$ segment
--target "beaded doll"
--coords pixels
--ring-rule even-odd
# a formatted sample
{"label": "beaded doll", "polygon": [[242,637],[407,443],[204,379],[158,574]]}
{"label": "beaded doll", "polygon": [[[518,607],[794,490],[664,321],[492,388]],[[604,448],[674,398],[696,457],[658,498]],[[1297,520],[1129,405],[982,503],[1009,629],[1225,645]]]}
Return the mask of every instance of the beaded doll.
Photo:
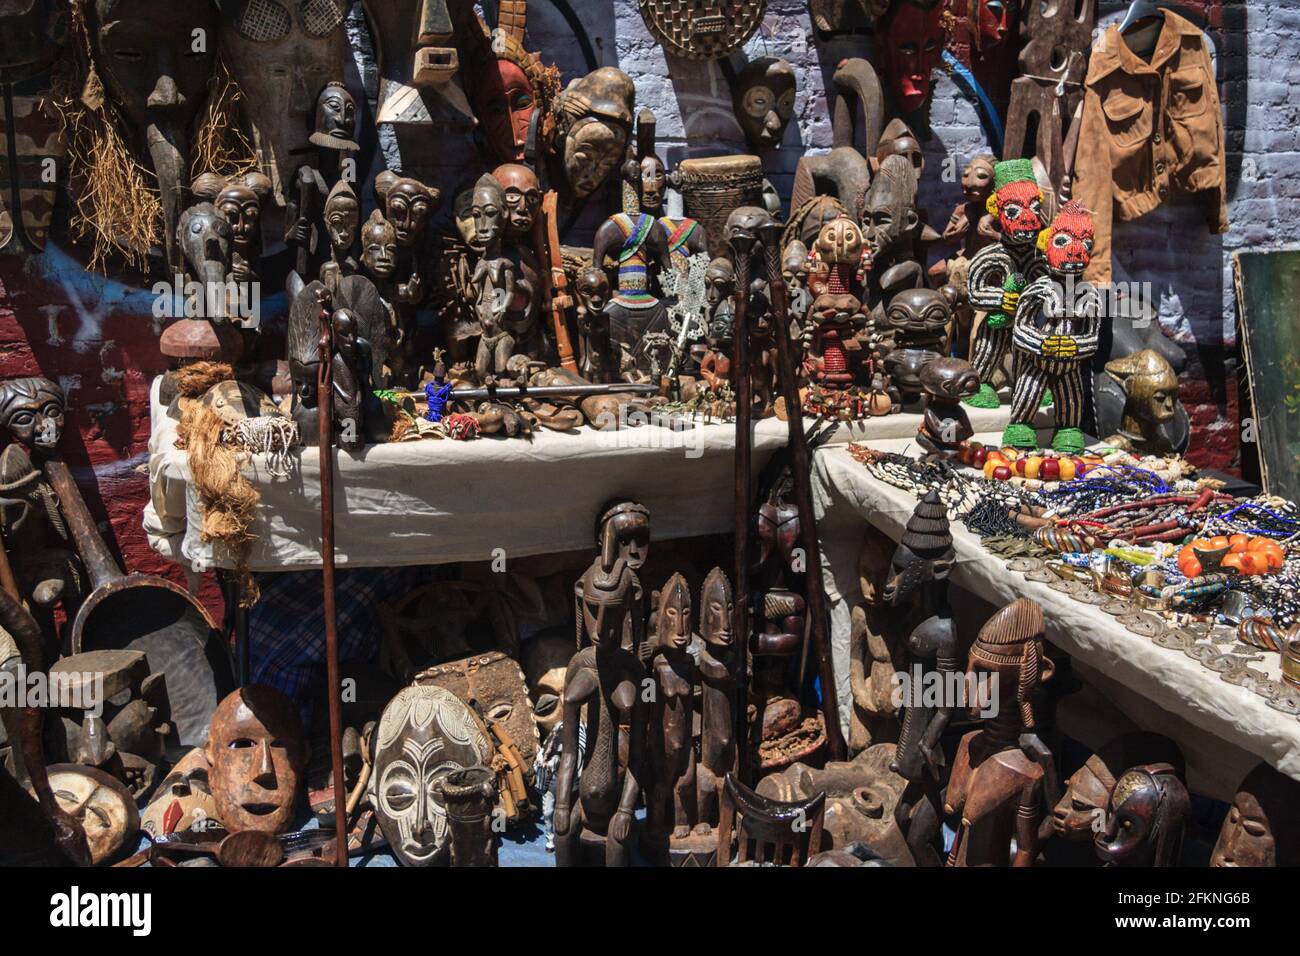
{"label": "beaded doll", "polygon": [[1033,280],[1018,298],[1012,334],[1015,357],[1015,384],[1008,426],[1003,433],[1003,444],[1024,448],[1038,447],[1032,419],[1046,388],[1052,387],[1054,398],[1054,432],[1051,447],[1066,454],[1078,454],[1085,448],[1081,426],[1084,407],[1083,372],[1098,347],[1101,299],[1091,285],[1078,281],[1090,260],[1093,243],[1092,215],[1076,201],[1066,202],[1039,241],[1046,254],[1048,274]]}
{"label": "beaded doll", "polygon": [[971,260],[967,282],[970,306],[989,313],[975,335],[972,363],[982,383],[980,391],[966,402],[973,407],[996,408],[1000,402],[991,381],[1011,349],[1011,326],[1021,289],[1045,273],[1045,265],[1036,241],[1045,226],[1042,194],[1033,175],[1032,163],[1028,158],[998,162],[994,168],[994,193],[988,200],[988,212],[997,216],[1002,237],[1000,242],[984,247]]}

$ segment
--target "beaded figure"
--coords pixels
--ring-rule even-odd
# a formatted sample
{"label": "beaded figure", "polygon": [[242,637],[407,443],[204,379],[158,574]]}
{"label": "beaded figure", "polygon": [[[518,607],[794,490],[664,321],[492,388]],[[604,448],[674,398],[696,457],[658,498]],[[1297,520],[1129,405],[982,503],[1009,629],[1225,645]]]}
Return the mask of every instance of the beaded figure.
{"label": "beaded figure", "polygon": [[1031,422],[1046,387],[1053,389],[1055,422],[1052,447],[1061,453],[1078,454],[1085,448],[1081,425],[1084,408],[1083,373],[1098,348],[1101,300],[1092,286],[1077,281],[1090,261],[1093,239],[1092,215],[1076,201],[1066,202],[1039,241],[1046,253],[1048,274],[1033,281],[1018,298],[1012,337],[1015,353],[1015,383],[1009,423],[1003,434],[1003,444],[1036,449],[1038,441]]}
{"label": "beaded figure", "polygon": [[998,217],[1002,240],[980,250],[971,261],[967,284],[971,307],[989,313],[975,335],[972,363],[982,383],[980,391],[966,402],[973,407],[997,408],[999,400],[992,382],[1011,349],[1011,326],[1020,292],[1025,286],[1045,273],[1043,258],[1035,243],[1045,226],[1042,194],[1033,175],[1032,163],[1028,158],[998,162],[994,168],[994,192],[988,201],[988,211]]}

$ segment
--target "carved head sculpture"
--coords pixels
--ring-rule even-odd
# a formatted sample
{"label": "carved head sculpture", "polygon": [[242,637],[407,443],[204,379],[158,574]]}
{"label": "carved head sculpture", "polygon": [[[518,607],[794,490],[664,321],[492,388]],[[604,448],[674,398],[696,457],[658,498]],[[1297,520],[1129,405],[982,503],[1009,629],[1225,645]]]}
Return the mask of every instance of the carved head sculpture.
{"label": "carved head sculpture", "polygon": [[177,222],[188,199],[186,182],[189,172],[189,138],[194,120],[204,100],[216,53],[217,12],[211,0],[182,0],[162,5],[145,0],[95,0],[92,39],[95,67],[130,128],[129,133],[137,151],[147,151],[158,180],[168,264],[174,269],[181,265],[175,243]]}
{"label": "carved head sculpture", "polygon": [[[177,230],[179,248],[188,272],[205,287],[206,304],[224,313],[224,298],[213,291],[223,286],[230,271],[233,240],[232,227],[223,215],[210,203],[205,202],[187,208],[181,215]],[[218,319],[222,315],[209,316]]]}
{"label": "carved head sculpture", "polygon": [[214,196],[208,196],[209,187],[198,178],[191,188],[195,198],[209,199],[231,227],[231,240],[232,250],[253,266],[261,255],[262,242],[261,223],[262,206],[271,191],[271,181],[259,172],[251,172],[234,180],[224,182]]}
{"label": "carved head sculpture", "polygon": [[647,507],[631,500],[620,500],[608,504],[602,511],[597,523],[596,541],[600,551],[601,566],[607,570],[612,569],[617,559],[622,559],[630,570],[639,570],[647,557],[650,540],[650,514]]}
{"label": "carved head sculpture", "polygon": [[13,0],[0,7],[0,71],[8,78],[11,70],[17,78],[30,74],[52,60],[58,53],[67,36],[67,6],[56,0]]}
{"label": "carved head sculpture", "polygon": [[820,261],[829,265],[840,265],[857,266],[861,263],[864,247],[864,239],[861,230],[853,220],[847,217],[840,217],[826,224],[819,233],[814,249]]}
{"label": "carved head sculpture", "polygon": [[632,610],[636,588],[635,575],[623,557],[616,557],[611,566],[605,567],[601,558],[594,562],[582,579],[580,597],[583,631],[597,649],[620,647],[624,634],[626,615]]}
{"label": "carved head sculpture", "polygon": [[441,192],[413,178],[400,176],[390,171],[384,171],[375,177],[375,192],[381,198],[384,218],[393,226],[398,247],[410,248],[416,245],[422,236],[429,217],[436,208]]}
{"label": "carved head sculpture", "polygon": [[866,195],[863,222],[864,229],[873,258],[880,259],[905,243],[919,224],[919,218],[915,206],[917,183],[915,169],[904,156],[892,155],[884,160]]}
{"label": "carved head sculpture", "polygon": [[720,651],[724,651],[734,643],[732,624],[734,608],[731,585],[728,577],[721,568],[715,567],[707,575],[702,586],[700,597],[699,622],[700,634],[707,645],[713,645],[710,649],[715,655]]}
{"label": "carved head sculpture", "polygon": [[610,298],[610,291],[608,277],[603,269],[589,266],[582,269],[577,276],[575,290],[589,317],[601,314]]}
{"label": "carved head sculpture", "polygon": [[356,151],[361,147],[354,141],[356,110],[355,100],[339,80],[330,80],[322,90],[317,98],[313,133],[308,137],[311,143],[319,148],[345,151]]}
{"label": "carved head sculpture", "polygon": [[521,660],[538,729],[544,737],[562,720],[563,712],[562,703],[564,680],[568,664],[573,655],[573,634],[571,628],[558,632],[550,631],[538,634],[521,643]]}
{"label": "carved head sculpture", "polygon": [[632,164],[635,188],[638,196],[640,209],[644,212],[655,213],[661,208],[664,202],[665,189],[668,183],[668,178],[663,162],[655,155],[649,155]]}
{"label": "carved head sculpture", "polygon": [[11,440],[25,447],[37,458],[51,455],[56,451],[63,430],[66,404],[63,389],[53,381],[40,377],[23,377],[0,382],[0,422]]}
{"label": "carved head sculpture", "polygon": [[947,6],[939,0],[894,0],[890,10],[878,25],[879,49],[884,75],[899,108],[905,112],[912,112],[923,106],[931,91],[931,72],[940,62],[946,38],[945,12]]}
{"label": "carved head sculpture", "polygon": [[1186,820],[1191,808],[1187,789],[1169,764],[1157,763],[1128,769],[1118,780],[1110,797],[1106,829],[1094,836],[1094,846],[1100,859],[1113,865],[1130,866],[1178,866]]}
{"label": "carved head sculpture", "polygon": [[202,748],[196,747],[182,757],[163,780],[141,815],[141,829],[153,839],[194,828],[208,821],[220,821],[220,815],[209,785],[210,769]]}
{"label": "carved head sculpture", "polygon": [[927,341],[942,338],[951,319],[951,304],[947,297],[939,290],[927,288],[905,289],[897,293],[890,299],[886,312],[887,325],[896,332],[901,341]]}
{"label": "carved head sculpture", "polygon": [[570,83],[558,100],[559,118],[557,131],[562,138],[561,156],[565,177],[574,195],[581,199],[593,193],[622,162],[631,131],[634,116],[635,86],[626,73],[614,67],[602,67]]}
{"label": "carved head sculpture", "polygon": [[985,52],[1001,44],[1005,39],[1014,22],[1018,6],[1017,0],[969,0],[968,17],[971,27],[972,45],[976,53]]}
{"label": "carved head sculpture", "polygon": [[1094,238],[1094,226],[1091,214],[1076,200],[1070,200],[1063,205],[1052,222],[1051,226],[1040,235],[1038,242],[1046,256],[1048,268],[1056,275],[1081,275],[1090,262]]}
{"label": "carved head sculpture", "polygon": [[[347,103],[344,99],[337,110],[325,105],[339,97],[328,84],[340,77],[346,45],[342,23],[348,6],[345,0],[308,0],[292,4],[283,0],[223,0],[221,22],[221,56],[242,93],[242,108],[246,122],[254,129],[259,143],[261,167],[271,176],[278,193],[292,187],[294,170],[313,154],[308,146],[351,149],[332,136],[336,128],[350,141],[353,125],[347,122]],[[314,130],[325,135],[312,137],[314,120],[324,119],[328,128]]]}
{"label": "carved head sculpture", "polygon": [[710,261],[704,276],[706,302],[711,310],[715,311],[735,294],[735,280],[734,267],[731,261],[723,256]]}
{"label": "carved head sculpture", "polygon": [[869,161],[873,173],[878,172],[881,164],[888,156],[899,155],[906,158],[915,171],[918,182],[924,167],[924,157],[921,145],[911,127],[900,119],[894,118],[883,129],[874,154]]}
{"label": "carved head sculpture", "polygon": [[1154,733],[1139,731],[1121,735],[1108,742],[1089,758],[1066,782],[1065,792],[1053,810],[1053,829],[1057,836],[1070,841],[1092,840],[1099,827],[1105,820],[1110,798],[1118,779],[1127,768],[1144,764],[1163,763],[1171,765],[1180,778],[1184,772],[1184,759],[1177,745],[1167,737]]}
{"label": "carved head sculpture", "polygon": [[655,597],[655,648],[670,648],[677,651],[685,651],[690,644],[693,628],[692,604],[690,590],[685,578],[681,573],[673,573]]}
{"label": "carved head sculpture", "polygon": [[498,248],[505,230],[507,213],[504,190],[496,178],[490,174],[483,174],[475,184],[471,208],[473,217],[476,243],[488,250]]}
{"label": "carved head sculpture", "polygon": [[399,861],[406,866],[427,866],[444,858],[450,849],[445,803],[437,785],[452,772],[464,768],[491,764],[494,749],[483,727],[468,706],[445,688],[430,684],[405,687],[386,706],[373,735],[373,805],[380,828]]}
{"label": "carved head sculpture", "polygon": [[557,69],[544,67],[538,55],[524,49],[526,26],[526,0],[504,0],[499,9],[496,28],[492,31],[491,44],[492,57],[485,59],[476,69],[470,91],[471,105],[485,139],[489,155],[497,162],[518,163],[523,161],[531,122],[538,108],[548,110],[559,89],[559,75]]}
{"label": "carved head sculpture", "polygon": [[994,181],[994,170],[998,160],[990,154],[982,154],[974,157],[964,166],[961,184],[964,198],[968,202],[985,205],[992,194]]}
{"label": "carved head sculpture", "polygon": [[1169,362],[1155,350],[1145,349],[1131,355],[1108,362],[1105,367],[1106,374],[1119,385],[1127,397],[1126,413],[1144,422],[1157,425],[1172,420],[1176,415],[1179,390],[1178,378]]}
{"label": "carved head sculpture", "polygon": [[849,216],[849,212],[843,203],[831,195],[816,195],[792,213],[785,236],[787,244],[793,239],[798,239],[807,248],[814,246],[821,229],[828,223],[840,217]]}
{"label": "carved head sculpture", "polygon": [[304,779],[306,744],[301,720],[293,701],[276,689],[254,684],[231,693],[216,707],[204,753],[210,767],[209,782],[223,824],[232,832],[255,830],[268,833],[284,833],[290,828]]}
{"label": "carved head sculpture", "polygon": [[912,596],[920,585],[928,581],[942,581],[947,579],[955,562],[955,555],[945,507],[935,491],[929,491],[918,503],[908,522],[903,536],[893,555],[890,574],[883,589],[882,598],[887,605],[900,606]]}
{"label": "carved head sculpture", "polygon": [[802,288],[806,287],[809,266],[808,259],[809,255],[807,247],[799,240],[795,239],[787,242],[783,250],[782,263],[782,271],[783,277],[790,289]]}
{"label": "carved head sculpture", "polygon": [[542,190],[536,173],[530,167],[517,163],[508,163],[495,168],[493,175],[504,191],[504,198],[507,221],[506,232],[514,236],[521,237],[530,236],[543,200]]}
{"label": "carved head sculpture", "polygon": [[379,210],[373,210],[362,231],[362,262],[365,267],[374,277],[382,282],[391,279],[396,267],[397,245],[396,231]]}
{"label": "carved head sculpture", "polygon": [[997,217],[1004,243],[1017,245],[1035,241],[1046,226],[1043,209],[1043,196],[1035,178],[1031,160],[1017,159],[998,162],[994,169],[994,192],[987,201],[987,212]]}
{"label": "carved head sculpture", "polygon": [[340,179],[331,190],[326,200],[324,208],[324,221],[331,248],[337,258],[345,256],[357,238],[359,220],[360,206],[355,193],[345,180]]}
{"label": "carved head sculpture", "polygon": [[[969,654],[968,670],[972,675],[979,672],[994,674],[998,677],[996,691],[1000,708],[1018,707],[1021,721],[1025,728],[1034,728],[1034,716],[1030,697],[1036,688],[1051,678],[1054,672],[1054,663],[1045,655],[1043,639],[1044,624],[1042,610],[1036,602],[1026,598],[1020,598],[994,613],[980,630]],[[977,706],[972,709],[973,714],[979,714],[981,708]]]}
{"label": "carved head sculpture", "polygon": [[84,830],[93,865],[100,865],[110,860],[128,845],[134,845],[139,830],[139,816],[135,801],[126,786],[109,774],[96,768],[72,764],[52,764],[47,768],[50,788],[57,802]]}
{"label": "carved head sculpture", "polygon": [[738,74],[733,87],[733,102],[735,113],[751,149],[761,152],[779,147],[795,109],[796,81],[793,69],[787,61],[773,57],[761,57],[748,63]]}
{"label": "carved head sculpture", "polygon": [[1261,763],[1246,776],[1239,787],[1221,829],[1210,859],[1210,865],[1217,867],[1261,867],[1294,866],[1300,864],[1300,828],[1297,824],[1297,814],[1300,809],[1300,783],[1276,770],[1267,764]]}
{"label": "carved head sculpture", "polygon": [[942,357],[928,361],[921,370],[919,380],[928,395],[946,402],[953,403],[972,396],[979,391],[980,382],[978,374],[966,360]]}

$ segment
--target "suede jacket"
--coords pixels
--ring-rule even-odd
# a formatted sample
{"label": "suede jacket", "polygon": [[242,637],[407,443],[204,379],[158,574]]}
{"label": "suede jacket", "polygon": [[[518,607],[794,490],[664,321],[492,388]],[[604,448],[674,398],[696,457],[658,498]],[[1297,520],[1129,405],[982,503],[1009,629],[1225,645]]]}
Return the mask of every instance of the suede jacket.
{"label": "suede jacket", "polygon": [[1084,277],[1095,283],[1110,283],[1112,220],[1131,221],[1168,202],[1192,195],[1205,204],[1209,229],[1217,234],[1227,230],[1224,128],[1214,71],[1205,35],[1186,19],[1168,10],[1149,64],[1128,48],[1115,25],[1108,28],[1091,51],[1075,165],[1073,196],[1092,212],[1096,231],[1091,261]]}

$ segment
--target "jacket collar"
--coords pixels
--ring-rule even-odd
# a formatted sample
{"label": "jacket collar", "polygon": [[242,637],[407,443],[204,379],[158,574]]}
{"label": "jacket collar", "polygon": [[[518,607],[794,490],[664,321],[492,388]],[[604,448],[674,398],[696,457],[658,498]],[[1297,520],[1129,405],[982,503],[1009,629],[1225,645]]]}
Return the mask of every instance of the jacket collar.
{"label": "jacket collar", "polygon": [[1179,50],[1183,36],[1203,36],[1202,31],[1189,21],[1170,10],[1164,10],[1164,20],[1150,64],[1143,60],[1124,43],[1117,24],[1109,25],[1092,51],[1089,63],[1087,83],[1091,84],[1098,81],[1115,70],[1121,70],[1129,75],[1148,74],[1158,74],[1171,57]]}

